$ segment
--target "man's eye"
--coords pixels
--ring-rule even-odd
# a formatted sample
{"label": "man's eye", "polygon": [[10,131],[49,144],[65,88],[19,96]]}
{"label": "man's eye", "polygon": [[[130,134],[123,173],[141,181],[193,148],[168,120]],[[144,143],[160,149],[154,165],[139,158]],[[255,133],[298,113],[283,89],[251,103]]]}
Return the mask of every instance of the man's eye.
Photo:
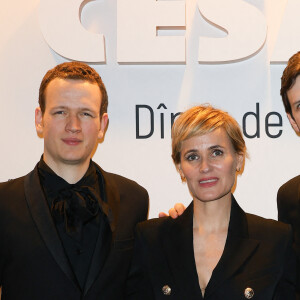
{"label": "man's eye", "polygon": [[93,117],[93,115],[87,112],[83,112],[82,115],[88,117]]}
{"label": "man's eye", "polygon": [[56,115],[62,115],[66,113],[63,111],[57,111],[53,113]]}

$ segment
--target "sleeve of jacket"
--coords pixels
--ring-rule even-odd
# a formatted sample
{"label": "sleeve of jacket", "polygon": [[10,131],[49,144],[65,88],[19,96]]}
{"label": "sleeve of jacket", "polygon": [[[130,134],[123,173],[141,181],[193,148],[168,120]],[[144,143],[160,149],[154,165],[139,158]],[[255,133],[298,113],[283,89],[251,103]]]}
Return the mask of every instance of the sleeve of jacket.
{"label": "sleeve of jacket", "polygon": [[127,279],[126,286],[126,293],[125,300],[150,300],[155,298],[150,284],[149,283],[150,279],[148,277],[145,266],[145,242],[143,239],[141,228],[139,223],[136,228],[135,235],[135,242],[133,258],[129,274]]}
{"label": "sleeve of jacket", "polygon": [[274,299],[277,300],[285,300],[289,299],[292,300],[296,299],[295,293],[296,283],[296,257],[292,245],[292,231],[290,227],[289,233],[287,237],[281,247],[285,247],[285,252],[283,264],[283,272],[277,287]]}
{"label": "sleeve of jacket", "polygon": [[300,252],[299,233],[300,229],[299,224],[300,224],[299,215],[298,210],[299,212],[299,190],[300,176],[297,176],[286,183],[279,188],[277,195],[278,220],[291,225],[293,230],[293,248],[296,255],[297,275],[297,280],[296,289],[297,299],[300,299]]}
{"label": "sleeve of jacket", "polygon": [[289,220],[289,201],[290,195],[288,195],[286,189],[285,185],[284,185],[280,187],[277,194],[277,200],[278,216],[278,220],[283,222],[286,223],[291,224],[291,220]]}

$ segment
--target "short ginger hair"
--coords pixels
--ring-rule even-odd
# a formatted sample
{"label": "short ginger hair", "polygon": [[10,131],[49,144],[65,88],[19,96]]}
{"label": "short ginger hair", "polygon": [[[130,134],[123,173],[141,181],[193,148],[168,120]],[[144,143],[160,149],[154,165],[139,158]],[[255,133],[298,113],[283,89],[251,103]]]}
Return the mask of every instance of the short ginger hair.
{"label": "short ginger hair", "polygon": [[45,92],[47,87],[51,81],[57,78],[59,79],[63,79],[82,80],[87,81],[93,84],[97,84],[100,90],[102,97],[100,109],[100,116],[107,112],[108,102],[108,97],[106,89],[104,84],[99,74],[91,67],[84,63],[74,61],[76,62],[66,62],[58,65],[48,71],[43,78],[40,85],[39,94],[39,105],[43,115],[44,114],[46,105]]}

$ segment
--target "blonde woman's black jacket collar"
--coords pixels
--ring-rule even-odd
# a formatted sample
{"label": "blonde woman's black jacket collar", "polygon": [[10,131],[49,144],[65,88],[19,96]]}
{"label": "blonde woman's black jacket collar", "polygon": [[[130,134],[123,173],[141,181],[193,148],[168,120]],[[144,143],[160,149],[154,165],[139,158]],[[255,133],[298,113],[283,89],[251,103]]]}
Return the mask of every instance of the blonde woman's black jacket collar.
{"label": "blonde woman's black jacket collar", "polygon": [[[247,288],[251,288],[254,292],[253,300],[294,300],[295,258],[291,248],[292,236],[290,226],[273,220],[269,220],[253,215],[245,213],[239,206],[232,196],[232,203],[230,221],[227,240],[223,254],[213,273],[211,279],[206,287],[204,299],[240,300],[247,299],[244,294]],[[137,230],[134,260],[127,286],[128,299],[142,300],[151,299],[159,299],[198,300],[202,298],[198,280],[193,251],[193,205],[191,204],[180,218],[174,219],[169,218],[149,220],[138,225]],[[166,287],[170,288],[169,295],[164,295],[163,291],[167,292]]]}

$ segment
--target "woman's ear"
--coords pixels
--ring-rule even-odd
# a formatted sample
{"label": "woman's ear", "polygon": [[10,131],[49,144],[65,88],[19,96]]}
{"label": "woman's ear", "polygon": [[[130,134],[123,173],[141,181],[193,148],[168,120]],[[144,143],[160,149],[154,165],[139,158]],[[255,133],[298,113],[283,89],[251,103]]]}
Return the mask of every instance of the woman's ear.
{"label": "woman's ear", "polygon": [[176,164],[176,168],[180,175],[182,182],[185,182],[186,180],[186,179],[181,167],[181,166],[180,162],[179,164]]}
{"label": "woman's ear", "polygon": [[245,156],[242,152],[242,155],[241,153],[237,153],[237,162],[236,171],[239,172],[240,172],[243,167]]}

